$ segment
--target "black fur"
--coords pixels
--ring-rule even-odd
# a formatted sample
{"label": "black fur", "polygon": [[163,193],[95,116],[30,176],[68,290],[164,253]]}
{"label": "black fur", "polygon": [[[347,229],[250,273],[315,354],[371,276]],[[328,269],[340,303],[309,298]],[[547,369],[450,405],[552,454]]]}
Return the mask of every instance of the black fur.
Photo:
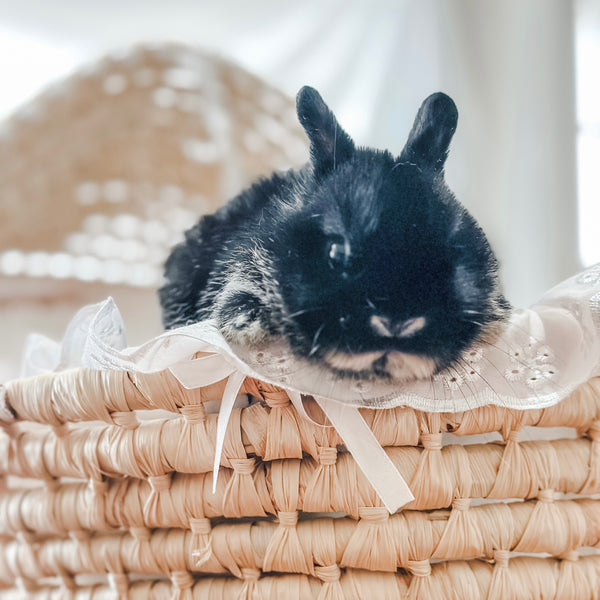
{"label": "black fur", "polygon": [[[397,160],[389,152],[356,147],[316,91],[305,86],[297,96],[298,116],[311,142],[311,160],[306,167],[260,180],[213,215],[206,216],[186,234],[186,241],[175,248],[166,265],[166,285],[159,291],[165,327],[171,328],[213,317],[229,341],[257,347],[275,337],[283,336],[297,355],[322,363],[332,356],[374,356],[371,363],[357,367],[350,361],[347,369],[333,358],[328,366],[342,374],[410,379],[385,366],[388,355],[408,355],[432,361],[436,371],[453,363],[473,342],[494,335],[510,309],[500,291],[497,278],[497,263],[483,232],[468,212],[457,202],[443,180],[443,169],[458,113],[452,99],[440,93],[429,96],[421,106],[401,156]],[[425,325],[414,333],[401,334],[415,319],[422,317]],[[374,327],[373,319],[385,325]]]}

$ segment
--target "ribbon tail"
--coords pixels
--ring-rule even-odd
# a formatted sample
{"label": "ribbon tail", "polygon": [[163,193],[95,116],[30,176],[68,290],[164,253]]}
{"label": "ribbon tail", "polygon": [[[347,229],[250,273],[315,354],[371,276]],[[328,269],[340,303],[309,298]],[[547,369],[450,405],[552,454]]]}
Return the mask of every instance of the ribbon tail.
{"label": "ribbon tail", "polygon": [[215,449],[215,458],[213,468],[213,495],[216,491],[217,481],[225,437],[227,427],[235,401],[244,381],[246,376],[239,371],[235,371],[229,377],[224,392],[219,412],[217,423],[217,431]]}
{"label": "ribbon tail", "polygon": [[290,400],[297,411],[302,417],[311,423],[319,427],[326,428],[332,427],[329,425],[324,425],[314,420],[307,412],[304,406],[301,394],[297,392],[289,390],[286,391]]}
{"label": "ribbon tail", "polygon": [[187,389],[193,389],[210,385],[222,380],[231,375],[236,369],[224,359],[223,355],[217,354],[212,355],[190,360],[181,361],[170,366],[169,369],[182,385]]}
{"label": "ribbon tail", "polygon": [[315,399],[339,434],[361,470],[373,487],[389,512],[393,514],[398,511],[400,507],[415,499],[407,483],[383,449],[357,408],[349,406],[321,397],[315,397]]}

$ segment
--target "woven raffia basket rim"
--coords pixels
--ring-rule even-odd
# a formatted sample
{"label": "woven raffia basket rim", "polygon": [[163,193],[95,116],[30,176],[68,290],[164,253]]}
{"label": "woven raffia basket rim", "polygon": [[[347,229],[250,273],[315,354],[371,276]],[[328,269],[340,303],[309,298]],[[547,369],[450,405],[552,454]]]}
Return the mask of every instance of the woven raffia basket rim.
{"label": "woven raffia basket rim", "polygon": [[[252,592],[261,597],[315,598],[334,587],[340,598],[375,598],[394,589],[397,598],[437,598],[435,591],[475,584],[482,597],[516,598],[549,590],[556,595],[568,579],[588,587],[598,582],[599,556],[578,557],[600,543],[600,502],[591,496],[600,492],[599,442],[600,379],[593,379],[562,402],[544,410],[517,411],[491,405],[462,413],[425,413],[407,408],[360,411],[413,491],[416,501],[390,517],[332,428],[322,428],[299,417],[283,390],[248,378],[244,385],[255,401],[234,412],[228,428],[216,494],[211,491],[217,416],[205,409],[222,394],[222,384],[191,390],[183,389],[169,372],[147,374],[79,369],[6,383],[0,409],[5,431],[0,440],[1,469],[9,484],[0,498],[0,579],[6,586],[28,585],[30,598],[41,597],[47,586],[35,592],[35,581],[45,577],[88,594],[73,581],[73,574],[109,575],[109,583],[99,584],[93,593],[127,590],[131,599],[152,592],[158,599],[188,590],[192,597],[228,598]],[[519,441],[525,431],[553,432],[556,427],[570,427],[570,437],[547,440]],[[131,581],[128,573],[160,579],[151,584]],[[487,595],[505,585],[523,595]],[[498,441],[485,443],[469,437],[495,433]],[[26,490],[18,483],[31,479],[45,484]]]}

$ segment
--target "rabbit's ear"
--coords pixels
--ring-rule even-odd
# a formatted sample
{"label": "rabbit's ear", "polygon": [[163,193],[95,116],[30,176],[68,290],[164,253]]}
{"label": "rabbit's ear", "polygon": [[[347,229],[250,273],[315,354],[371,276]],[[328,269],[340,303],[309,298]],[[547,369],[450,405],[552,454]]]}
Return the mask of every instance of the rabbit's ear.
{"label": "rabbit's ear", "polygon": [[458,112],[455,104],[450,97],[442,93],[438,92],[426,98],[419,110],[405,146],[400,157],[400,161],[412,162],[423,168],[432,170],[437,174],[443,171],[450,143],[456,128],[458,117]]}
{"label": "rabbit's ear", "polygon": [[353,141],[338,123],[333,113],[327,106],[317,91],[309,86],[304,86],[297,95],[297,111],[299,120],[306,132],[311,144],[310,150],[315,176],[320,177],[327,175],[338,165],[349,159],[354,152],[355,148]]}

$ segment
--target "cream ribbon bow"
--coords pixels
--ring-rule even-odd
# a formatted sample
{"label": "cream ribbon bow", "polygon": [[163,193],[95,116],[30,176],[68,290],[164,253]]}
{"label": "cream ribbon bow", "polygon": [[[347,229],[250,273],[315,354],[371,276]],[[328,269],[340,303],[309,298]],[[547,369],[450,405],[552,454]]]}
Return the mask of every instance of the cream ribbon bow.
{"label": "cream ribbon bow", "polygon": [[[184,387],[188,389],[207,386],[227,378],[218,416],[215,458],[213,469],[213,492],[215,492],[226,430],[237,397],[247,376],[259,379],[263,377],[239,359],[221,335],[213,322],[205,321],[168,331],[138,347],[126,347],[123,320],[112,297],[103,302],[82,308],[71,321],[61,344],[39,335],[30,336],[25,351],[22,376],[80,366],[96,369],[114,369],[143,372],[152,372],[169,369]],[[378,442],[357,408],[320,396],[314,398],[339,434],[350,453],[390,513],[396,512],[400,507],[414,499],[410,489],[397,469]],[[291,401],[302,416],[309,419],[303,405],[301,394],[298,390],[287,390]],[[191,359],[198,352],[206,355]]]}

